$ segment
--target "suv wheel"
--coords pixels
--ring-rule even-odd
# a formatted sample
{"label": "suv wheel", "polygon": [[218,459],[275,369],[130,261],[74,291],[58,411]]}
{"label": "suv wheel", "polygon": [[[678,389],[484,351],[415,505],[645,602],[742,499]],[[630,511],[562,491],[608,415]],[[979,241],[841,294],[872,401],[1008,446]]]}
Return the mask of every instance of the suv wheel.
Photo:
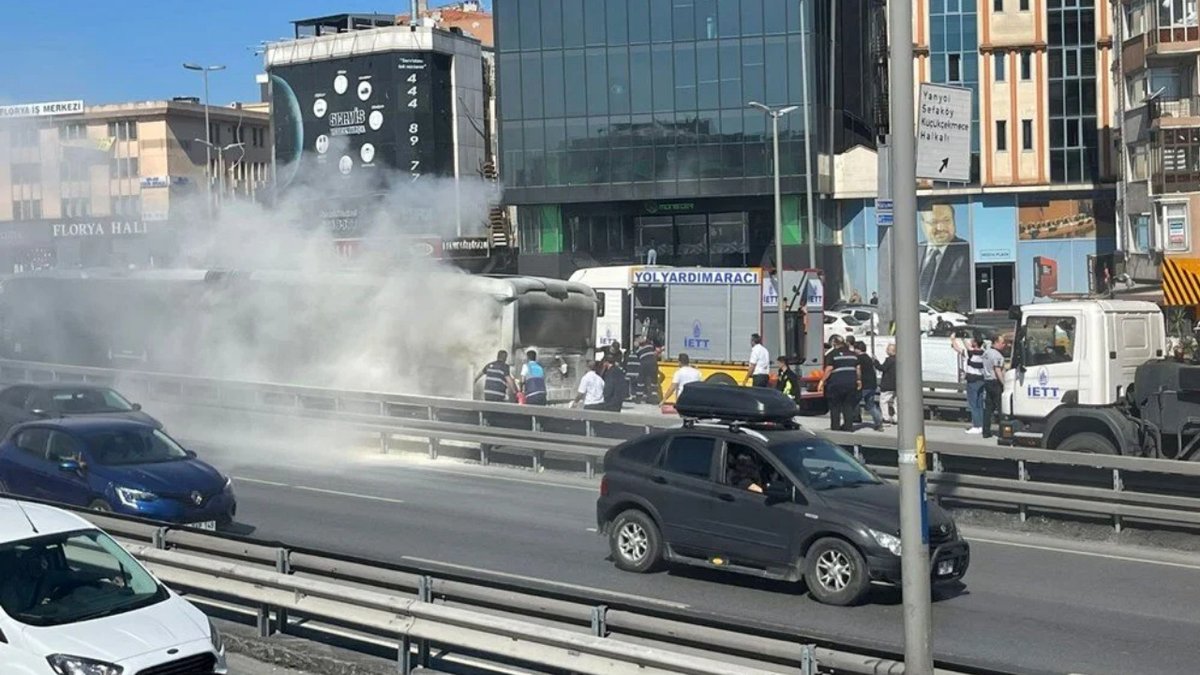
{"label": "suv wheel", "polygon": [[616,517],[610,529],[609,541],[611,554],[618,568],[627,571],[641,573],[653,571],[660,564],[662,556],[661,534],[653,520],[644,512],[637,510],[626,510]]}
{"label": "suv wheel", "polygon": [[841,606],[854,605],[861,601],[869,589],[870,583],[869,575],[865,561],[858,549],[845,540],[834,538],[824,538],[813,544],[806,557],[805,576],[810,594],[820,603]]}
{"label": "suv wheel", "polygon": [[105,501],[101,499],[96,499],[91,502],[88,508],[94,511],[103,512],[112,512],[113,510],[111,506]]}

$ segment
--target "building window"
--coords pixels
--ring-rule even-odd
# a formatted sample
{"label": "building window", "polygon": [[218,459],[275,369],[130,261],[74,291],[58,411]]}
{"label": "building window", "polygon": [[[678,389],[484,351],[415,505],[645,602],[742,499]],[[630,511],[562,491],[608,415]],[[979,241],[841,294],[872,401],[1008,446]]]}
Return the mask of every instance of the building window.
{"label": "building window", "polygon": [[14,163],[11,167],[11,179],[13,184],[37,184],[41,182],[41,169],[40,164],[34,163]]}
{"label": "building window", "polygon": [[1019,11],[1029,11],[1030,7],[1029,0],[1020,0],[1019,5]]}
{"label": "building window", "polygon": [[1025,151],[1032,151],[1034,142],[1033,124],[1032,120],[1022,120],[1022,149]]}
{"label": "building window", "polygon": [[1170,202],[1162,204],[1162,220],[1166,235],[1166,251],[1187,251],[1189,247],[1189,238],[1188,207],[1186,202]]}
{"label": "building window", "polygon": [[1048,155],[1051,183],[1076,183],[1093,181],[1098,177],[1100,140],[1098,130],[1097,87],[1107,85],[1103,78],[1097,78],[1095,8],[1091,3],[1050,3],[1048,10],[1049,30],[1046,49],[1048,106]]}
{"label": "building window", "polygon": [[1031,79],[1032,65],[1032,52],[1024,50],[1020,52],[1020,77],[1022,81],[1027,81]]}
{"label": "building window", "polygon": [[90,201],[86,198],[65,198],[61,200],[61,218],[73,218],[86,217],[90,215]]}
{"label": "building window", "polygon": [[993,11],[998,13],[1004,11],[1003,4],[1003,0],[993,0]]}
{"label": "building window", "polygon": [[14,201],[13,206],[13,215],[15,219],[22,220],[29,220],[40,219],[42,216],[41,199],[30,199]]}
{"label": "building window", "polygon": [[947,62],[948,66],[947,81],[950,82],[959,83],[962,81],[961,62],[961,54],[949,54]]}
{"label": "building window", "polygon": [[127,178],[137,178],[139,174],[138,158],[134,157],[125,157],[123,158],[114,158],[110,166],[110,174],[112,178],[122,179]]}
{"label": "building window", "polygon": [[60,167],[60,178],[63,183],[78,182],[86,182],[89,178],[89,168],[86,163],[75,158],[68,157],[64,157]]}
{"label": "building window", "polygon": [[141,204],[140,197],[136,195],[127,195],[125,196],[116,196],[112,198],[112,215],[123,217],[136,217],[141,215]]}
{"label": "building window", "polygon": [[1006,58],[1007,54],[1003,52],[995,52],[993,57],[994,61],[995,79],[996,82],[1004,82],[1006,79]]}
{"label": "building window", "polygon": [[86,126],[82,123],[67,123],[59,126],[59,136],[60,140],[76,140],[86,138]]}
{"label": "building window", "polygon": [[11,133],[11,145],[15,148],[29,148],[38,146],[39,136],[39,129],[35,127],[23,127],[19,128],[14,128]]}
{"label": "building window", "polygon": [[137,121],[126,120],[124,121],[117,121],[109,122],[107,126],[107,133],[108,137],[120,140],[135,140],[138,138],[137,127]]}
{"label": "building window", "polygon": [[996,140],[996,150],[999,152],[1007,151],[1007,122],[1004,120],[998,120],[995,122]]}

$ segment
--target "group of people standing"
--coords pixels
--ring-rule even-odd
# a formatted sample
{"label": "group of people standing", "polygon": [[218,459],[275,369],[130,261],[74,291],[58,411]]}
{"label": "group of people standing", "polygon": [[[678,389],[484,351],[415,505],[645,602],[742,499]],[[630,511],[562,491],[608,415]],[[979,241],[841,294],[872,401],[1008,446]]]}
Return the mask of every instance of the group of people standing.
{"label": "group of people standing", "polygon": [[658,364],[659,350],[648,338],[643,337],[637,340],[636,347],[627,353],[623,352],[619,342],[612,342],[589,366],[589,371],[582,377],[573,406],[582,404],[584,409],[620,412],[626,400],[656,404],[662,401]]}
{"label": "group of people standing", "polygon": [[831,430],[854,431],[856,422],[861,416],[860,409],[865,407],[872,420],[871,428],[881,431],[884,423],[895,423],[896,397],[896,361],[894,344],[888,346],[886,359],[881,363],[870,354],[864,342],[836,335],[830,339],[831,349],[825,354],[821,385],[829,410]]}
{"label": "group of people standing", "polygon": [[950,346],[964,359],[962,368],[967,390],[967,402],[971,418],[971,426],[964,432],[968,434],[978,434],[985,438],[992,437],[992,419],[999,420],[1003,389],[1005,357],[1002,352],[1006,345],[1006,338],[1000,335],[986,349],[979,337],[969,337],[965,345],[958,336],[952,337]]}
{"label": "group of people standing", "polygon": [[496,360],[486,365],[476,377],[475,381],[484,380],[483,396],[485,401],[494,402],[507,402],[512,400],[529,405],[547,405],[547,391],[545,371],[537,359],[537,352],[533,350],[526,351],[526,362],[522,365],[519,384],[513,376],[508,361],[508,351],[502,350],[497,353]]}

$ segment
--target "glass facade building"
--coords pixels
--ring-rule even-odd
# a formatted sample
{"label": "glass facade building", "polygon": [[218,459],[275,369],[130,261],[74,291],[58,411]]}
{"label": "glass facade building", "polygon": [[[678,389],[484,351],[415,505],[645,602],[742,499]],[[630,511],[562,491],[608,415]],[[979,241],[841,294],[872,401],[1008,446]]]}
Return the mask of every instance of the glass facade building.
{"label": "glass facade building", "polygon": [[[773,170],[770,119],[747,102],[801,106],[779,122],[780,167],[784,200],[785,244],[798,251],[804,241],[805,151],[811,151],[815,173],[821,156],[837,152],[836,145],[852,142],[870,144],[870,77],[865,16],[867,3],[812,0],[507,0],[496,3],[501,167],[506,203],[517,205],[524,271],[560,275],[586,265],[637,262],[652,247],[660,264],[759,265],[773,242]],[[831,66],[841,59],[856,71],[837,68],[831,81]],[[835,26],[843,26],[836,41],[830,39]],[[812,145],[805,147],[805,124]],[[840,83],[849,82],[849,96]]]}

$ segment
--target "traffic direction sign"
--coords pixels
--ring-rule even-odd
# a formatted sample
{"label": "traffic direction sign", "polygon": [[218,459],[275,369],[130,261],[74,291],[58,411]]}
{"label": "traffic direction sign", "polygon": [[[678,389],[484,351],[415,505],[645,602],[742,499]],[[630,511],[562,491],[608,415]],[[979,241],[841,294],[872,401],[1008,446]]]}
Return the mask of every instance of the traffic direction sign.
{"label": "traffic direction sign", "polygon": [[919,111],[917,129],[916,176],[920,179],[954,182],[968,182],[970,177],[972,110],[972,91],[966,88],[927,83],[921,83],[919,94]]}

